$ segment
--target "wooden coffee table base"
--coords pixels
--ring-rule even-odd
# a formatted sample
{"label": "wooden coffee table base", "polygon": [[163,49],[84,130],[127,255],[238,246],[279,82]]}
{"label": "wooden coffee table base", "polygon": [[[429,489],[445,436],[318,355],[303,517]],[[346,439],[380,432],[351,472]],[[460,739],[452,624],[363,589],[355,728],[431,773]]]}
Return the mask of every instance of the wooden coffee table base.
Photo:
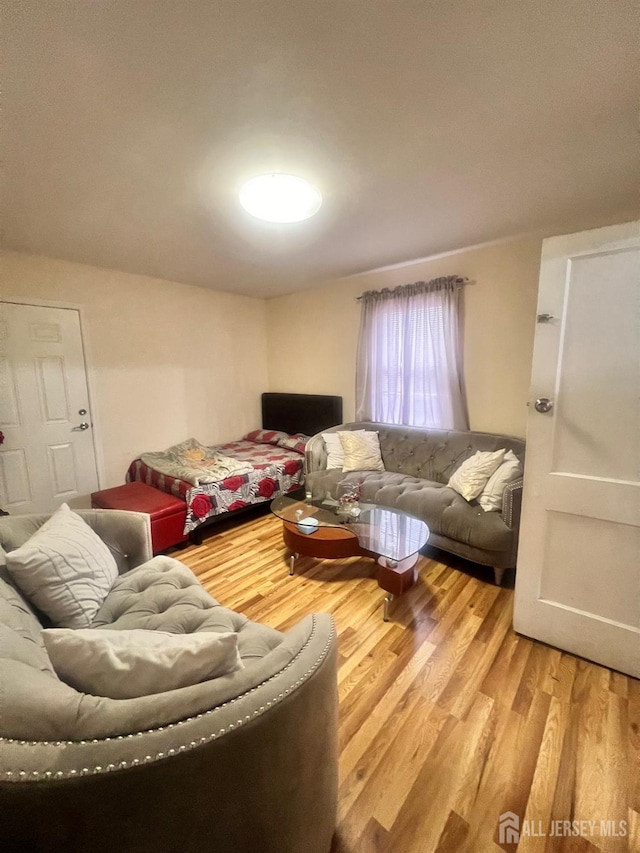
{"label": "wooden coffee table base", "polygon": [[413,555],[405,560],[396,563],[362,548],[359,544],[357,536],[345,528],[335,527],[320,527],[312,534],[302,534],[294,523],[283,521],[283,540],[292,552],[290,559],[290,576],[294,573],[295,560],[301,555],[320,559],[337,559],[355,556],[365,556],[376,560],[379,566],[377,574],[378,586],[388,594],[384,600],[384,621],[389,621],[389,607],[394,598],[403,594],[416,583],[415,565],[419,554]]}

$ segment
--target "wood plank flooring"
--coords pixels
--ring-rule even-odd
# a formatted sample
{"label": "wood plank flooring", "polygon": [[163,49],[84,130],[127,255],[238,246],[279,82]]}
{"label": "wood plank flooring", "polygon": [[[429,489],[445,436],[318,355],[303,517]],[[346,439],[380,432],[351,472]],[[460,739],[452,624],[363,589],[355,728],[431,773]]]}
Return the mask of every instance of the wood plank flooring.
{"label": "wood plank flooring", "polygon": [[[282,541],[280,522],[269,514],[209,537],[203,544],[174,554],[194,570],[206,588],[223,604],[285,631],[310,611],[332,612],[339,632],[340,766],[339,820],[332,853],[490,853],[502,850],[523,853],[614,853],[640,850],[640,682],[514,634],[511,624],[513,590],[497,588],[487,581],[421,556],[418,585],[392,605],[391,622],[382,622],[383,592],[376,586],[372,560],[357,558],[339,561],[298,560],[295,577],[288,577],[288,553]],[[500,843],[498,817],[509,810],[518,817],[523,832],[518,843]]]}

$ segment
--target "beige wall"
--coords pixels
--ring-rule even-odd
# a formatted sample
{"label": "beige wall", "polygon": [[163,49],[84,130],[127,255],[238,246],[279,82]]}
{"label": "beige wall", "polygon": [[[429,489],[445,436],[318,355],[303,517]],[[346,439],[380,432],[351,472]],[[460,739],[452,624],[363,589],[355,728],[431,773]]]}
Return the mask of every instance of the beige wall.
{"label": "beige wall", "polygon": [[79,305],[88,357],[101,488],[121,484],[130,461],[145,450],[161,449],[192,436],[207,444],[231,440],[260,425],[260,393],[267,389],[265,301],[103,269],[15,253],[5,253],[0,261],[2,298],[41,300]]}
{"label": "beige wall", "polygon": [[464,326],[465,378],[471,429],[525,436],[526,404],[530,376],[541,244],[540,238],[523,238],[517,240],[465,250],[445,256],[330,282],[314,289],[270,300],[267,304],[267,320],[269,351],[269,386],[272,391],[339,394],[344,397],[344,421],[354,420],[355,360],[360,308],[355,298],[365,290],[389,287],[451,274],[467,275],[474,283],[464,289]]}
{"label": "beige wall", "polygon": [[454,273],[468,276],[476,283],[465,288],[465,372],[471,428],[524,436],[541,240],[523,239],[464,251],[440,258],[326,283],[314,289],[265,301],[82,265],[16,253],[5,253],[0,262],[0,297],[79,305],[87,348],[101,488],[122,483],[128,463],[143,450],[160,449],[193,435],[208,444],[234,439],[260,424],[260,393],[267,390],[343,395],[345,421],[354,418],[355,355],[360,310],[355,298],[361,292]]}

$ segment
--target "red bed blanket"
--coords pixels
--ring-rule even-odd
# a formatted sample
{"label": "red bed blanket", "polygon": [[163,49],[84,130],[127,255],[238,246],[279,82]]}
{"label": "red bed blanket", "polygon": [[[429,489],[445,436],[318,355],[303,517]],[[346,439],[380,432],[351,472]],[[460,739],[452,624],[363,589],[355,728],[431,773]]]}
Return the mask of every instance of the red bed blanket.
{"label": "red bed blanket", "polygon": [[188,504],[184,533],[188,533],[212,517],[237,510],[250,505],[264,502],[297,489],[304,483],[304,441],[290,441],[289,445],[296,445],[297,449],[246,439],[217,446],[217,450],[229,456],[252,463],[252,472],[229,476],[222,480],[196,487],[186,482],[160,473],[150,468],[139,459],[134,460],[129,467],[126,477],[127,482],[140,481],[183,499]]}

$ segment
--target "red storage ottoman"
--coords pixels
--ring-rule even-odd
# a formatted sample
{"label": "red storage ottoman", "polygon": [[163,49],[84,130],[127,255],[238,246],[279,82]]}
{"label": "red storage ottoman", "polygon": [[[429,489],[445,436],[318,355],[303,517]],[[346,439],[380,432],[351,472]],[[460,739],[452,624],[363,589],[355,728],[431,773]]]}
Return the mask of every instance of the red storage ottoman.
{"label": "red storage ottoman", "polygon": [[141,512],[150,515],[153,553],[156,554],[168,548],[183,542],[188,538],[183,534],[186,515],[186,503],[182,500],[153,487],[137,481],[112,488],[92,493],[92,507],[100,509],[115,509]]}

